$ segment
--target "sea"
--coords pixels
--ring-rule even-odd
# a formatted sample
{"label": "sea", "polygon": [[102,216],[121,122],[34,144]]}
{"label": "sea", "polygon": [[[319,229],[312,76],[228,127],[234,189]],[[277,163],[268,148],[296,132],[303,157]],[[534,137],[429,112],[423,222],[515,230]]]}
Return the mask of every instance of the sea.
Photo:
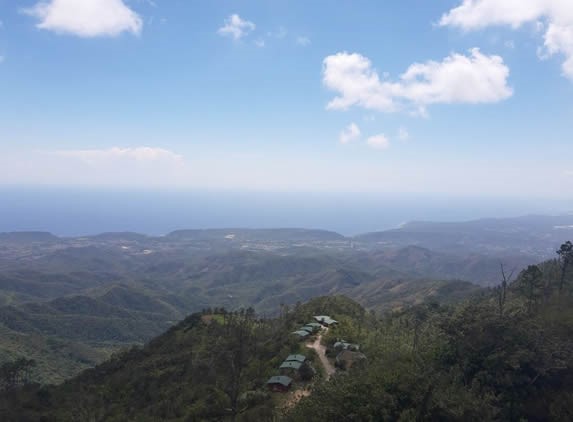
{"label": "sea", "polygon": [[217,191],[127,190],[40,187],[2,187],[0,191],[0,232],[23,231],[46,231],[61,236],[80,236],[111,232],[129,231],[152,235],[163,235],[178,229],[236,228],[306,228],[330,230],[346,235],[353,235],[396,228],[409,221],[464,221],[485,218],[501,218],[528,215],[554,215],[567,214],[573,212],[573,200],[529,198],[498,198],[473,196],[455,197],[444,195],[409,194],[339,193]]}

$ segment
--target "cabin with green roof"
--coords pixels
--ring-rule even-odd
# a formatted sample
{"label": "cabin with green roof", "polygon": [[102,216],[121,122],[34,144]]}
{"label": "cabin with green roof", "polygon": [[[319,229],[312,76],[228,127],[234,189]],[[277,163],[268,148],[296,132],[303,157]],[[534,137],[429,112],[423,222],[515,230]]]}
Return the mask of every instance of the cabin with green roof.
{"label": "cabin with green roof", "polygon": [[279,370],[282,376],[283,375],[287,375],[295,379],[300,379],[300,374],[299,372],[303,364],[303,363],[296,361],[285,361],[280,365]]}
{"label": "cabin with green roof", "polygon": [[295,355],[289,355],[285,360],[286,362],[291,361],[293,361],[303,363],[306,361],[306,357],[303,355],[297,354],[293,354]]}
{"label": "cabin with green roof", "polygon": [[327,327],[338,324],[338,321],[335,320],[330,317],[330,316],[321,315],[319,316],[314,316],[314,318],[317,322],[326,327]]}
{"label": "cabin with green roof", "polygon": [[338,340],[340,341],[335,342],[333,346],[336,351],[348,350],[353,351],[359,351],[360,349],[360,345],[356,344],[349,343],[343,340]]}
{"label": "cabin with green roof", "polygon": [[299,330],[294,332],[291,334],[298,336],[299,339],[303,339],[307,338],[310,334],[306,331],[302,330]]}
{"label": "cabin with green roof", "polygon": [[284,370],[282,369],[293,370],[298,371],[302,365],[302,363],[301,362],[293,361],[285,361],[280,365],[279,369]]}
{"label": "cabin with green roof", "polygon": [[280,376],[274,376],[269,379],[266,384],[270,391],[275,392],[288,392],[292,385],[293,379],[287,376],[282,375]]}

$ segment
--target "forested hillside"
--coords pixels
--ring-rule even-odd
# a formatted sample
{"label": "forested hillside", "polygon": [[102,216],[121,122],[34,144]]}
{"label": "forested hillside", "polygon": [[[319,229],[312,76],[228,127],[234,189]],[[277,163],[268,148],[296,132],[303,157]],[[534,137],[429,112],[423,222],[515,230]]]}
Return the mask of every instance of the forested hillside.
{"label": "forested hillside", "polygon": [[345,238],[335,233],[312,230],[236,230],[184,230],[159,238],[130,233],[108,233],[87,238],[62,238],[42,233],[17,233],[0,236],[0,346],[0,364],[22,358],[36,361],[35,380],[44,383],[58,383],[104,360],[113,353],[133,345],[141,345],[192,313],[211,307],[224,307],[231,310],[252,307],[259,313],[268,316],[276,315],[282,304],[295,304],[322,295],[345,294],[380,312],[422,302],[428,298],[441,302],[457,301],[479,288],[467,282],[458,282],[456,278],[486,277],[486,272],[466,264],[465,260],[415,248],[381,251],[355,247]]}
{"label": "forested hillside", "polygon": [[[473,420],[571,420],[573,405],[573,245],[565,243],[557,258],[538,266],[532,265],[516,276],[504,270],[504,283],[493,289],[483,290],[470,299],[456,305],[442,305],[430,302],[388,312],[382,318],[345,297],[323,297],[292,307],[282,306],[278,318],[260,318],[252,309],[229,313],[219,308],[194,314],[142,348],[132,349],[57,387],[43,387],[36,385],[7,389],[0,402],[4,421],[62,421],[85,420],[180,421],[213,420],[269,421]],[[265,384],[285,358],[292,354],[305,354],[316,373],[292,384],[288,393],[271,393]],[[328,315],[338,322],[304,340],[292,334],[316,315]],[[339,368],[331,378],[325,377],[324,358]],[[321,342],[326,354],[309,347],[316,339]],[[353,354],[354,361],[344,360],[343,353]]]}
{"label": "forested hillside", "polygon": [[343,297],[326,297],[290,309],[283,307],[279,318],[261,319],[250,309],[230,313],[222,309],[208,310],[192,315],[142,348],[133,348],[57,387],[29,385],[19,390],[9,389],[0,400],[0,415],[4,421],[63,421],[106,420],[110,421],[207,420],[271,420],[282,411],[285,397],[268,393],[264,383],[277,372],[279,366],[287,356],[294,354],[305,355],[316,372],[314,382],[321,380],[320,364],[311,350],[290,333],[297,327],[309,321],[313,315],[329,311],[342,320],[360,319],[367,313],[357,304]]}

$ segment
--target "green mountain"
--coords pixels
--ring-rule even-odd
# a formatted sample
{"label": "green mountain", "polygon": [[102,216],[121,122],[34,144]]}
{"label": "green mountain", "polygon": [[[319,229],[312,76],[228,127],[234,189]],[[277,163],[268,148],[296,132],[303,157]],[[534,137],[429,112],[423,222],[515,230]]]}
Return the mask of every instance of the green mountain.
{"label": "green mountain", "polygon": [[[224,229],[179,231],[159,238],[132,233],[108,233],[96,236],[76,238],[61,238],[45,233],[13,233],[0,235],[0,330],[10,334],[0,338],[0,363],[32,356],[37,361],[36,378],[43,382],[58,382],[100,362],[112,353],[149,340],[191,313],[207,308],[235,309],[253,307],[260,315],[275,316],[283,304],[291,305],[324,295],[344,295],[358,301],[379,314],[430,301],[443,304],[456,303],[480,289],[471,282],[487,286],[496,285],[500,279],[500,260],[509,269],[515,267],[518,271],[534,261],[524,255],[510,256],[506,255],[492,256],[475,253],[450,253],[418,246],[397,247],[372,240],[349,239],[335,233],[316,230],[290,229],[267,230]],[[494,227],[484,223],[487,230],[503,230],[500,225]]]}
{"label": "green mountain", "polygon": [[[37,384],[6,390],[0,397],[3,420],[8,422],[93,420],[111,421],[277,421],[468,420],[472,421],[571,420],[573,396],[573,271],[564,272],[558,261],[549,261],[538,267],[530,266],[510,284],[491,290],[480,290],[470,299],[452,306],[428,302],[388,313],[381,317],[343,296],[320,297],[294,307],[282,306],[276,318],[261,318],[251,309],[230,313],[218,308],[193,314],[144,346],[124,352],[58,386],[41,386]],[[294,354],[306,356],[310,369],[286,384],[287,393],[271,392],[265,382],[278,373],[281,362]],[[315,315],[327,315],[338,322],[302,341],[291,333],[311,321]],[[451,285],[442,288],[455,291]]]}

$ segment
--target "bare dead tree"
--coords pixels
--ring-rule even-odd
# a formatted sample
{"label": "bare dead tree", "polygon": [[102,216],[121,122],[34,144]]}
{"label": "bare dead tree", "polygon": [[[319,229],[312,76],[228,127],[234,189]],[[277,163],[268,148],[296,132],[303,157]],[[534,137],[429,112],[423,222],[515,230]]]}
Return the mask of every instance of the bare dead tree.
{"label": "bare dead tree", "polygon": [[498,302],[499,316],[503,317],[506,302],[507,298],[508,287],[512,280],[516,269],[514,267],[508,275],[506,272],[504,264],[501,262],[500,264],[502,280],[500,285],[496,289],[497,296]]}

